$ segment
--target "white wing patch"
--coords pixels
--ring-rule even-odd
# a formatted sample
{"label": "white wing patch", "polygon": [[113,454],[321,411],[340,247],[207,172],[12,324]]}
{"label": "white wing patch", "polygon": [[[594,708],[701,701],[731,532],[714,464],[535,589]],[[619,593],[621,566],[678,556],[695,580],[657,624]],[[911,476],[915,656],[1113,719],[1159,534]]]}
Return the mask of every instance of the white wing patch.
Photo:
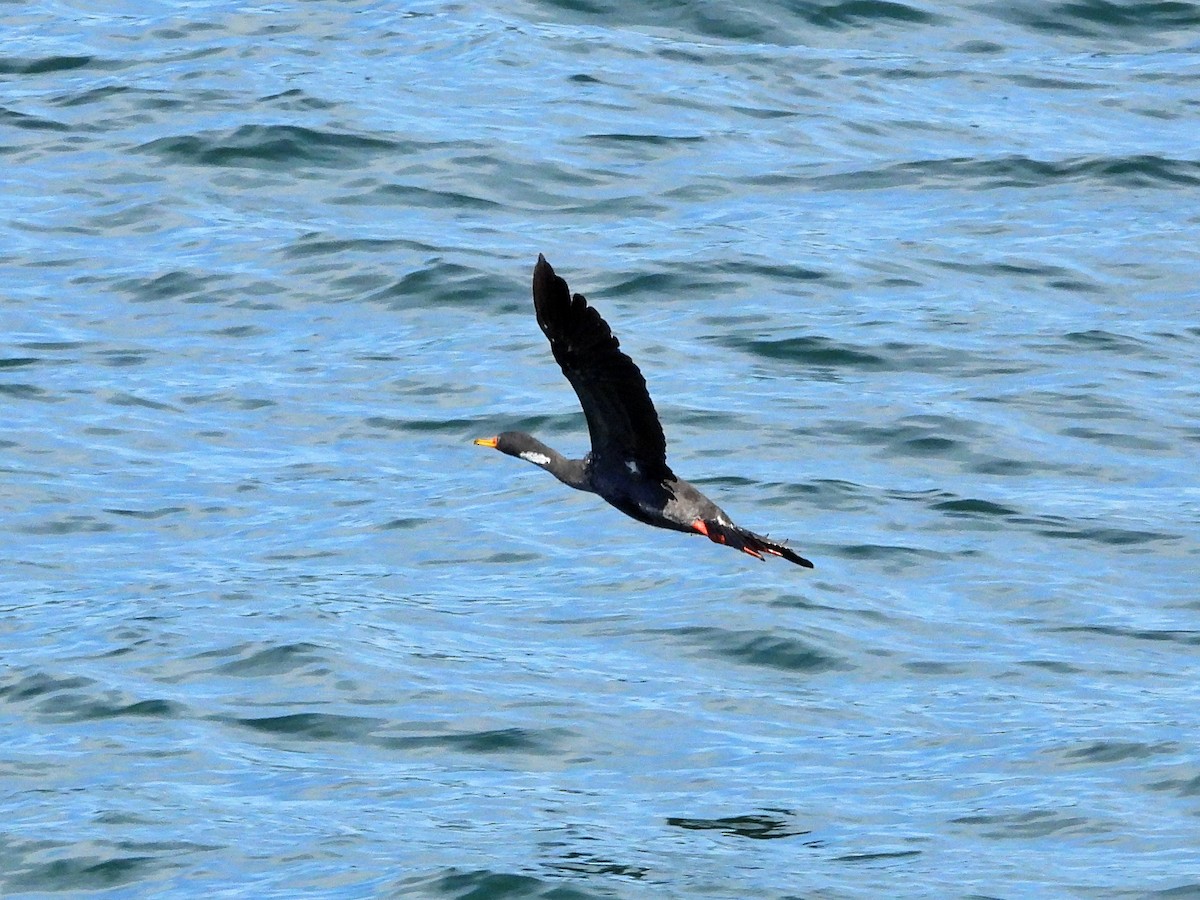
{"label": "white wing patch", "polygon": [[641,474],[638,466],[636,462],[637,461],[629,460],[625,463],[627,468],[631,474],[637,475]]}
{"label": "white wing patch", "polygon": [[550,462],[550,458],[546,455],[535,451],[524,451],[519,454],[520,458],[537,465],[542,466],[546,465]]}

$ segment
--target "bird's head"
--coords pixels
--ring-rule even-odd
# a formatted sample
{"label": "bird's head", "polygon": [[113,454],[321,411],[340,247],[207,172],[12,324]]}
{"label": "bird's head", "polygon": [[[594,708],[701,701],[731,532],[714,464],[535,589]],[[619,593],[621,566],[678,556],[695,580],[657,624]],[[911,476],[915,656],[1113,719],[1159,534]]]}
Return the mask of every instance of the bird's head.
{"label": "bird's head", "polygon": [[507,431],[494,437],[488,438],[478,438],[473,441],[474,444],[493,448],[508,455],[520,458],[535,465],[546,466],[551,460],[553,452],[538,440],[523,432]]}

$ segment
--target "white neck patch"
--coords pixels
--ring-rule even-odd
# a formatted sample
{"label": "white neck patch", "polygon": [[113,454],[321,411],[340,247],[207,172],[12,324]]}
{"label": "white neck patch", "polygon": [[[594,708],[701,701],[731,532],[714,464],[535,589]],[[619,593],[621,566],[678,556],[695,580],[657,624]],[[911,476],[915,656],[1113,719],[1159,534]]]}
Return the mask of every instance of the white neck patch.
{"label": "white neck patch", "polygon": [[640,474],[640,470],[636,462],[632,460],[626,461],[626,466],[630,473],[636,475]]}
{"label": "white neck patch", "polygon": [[520,458],[537,465],[542,466],[546,465],[550,462],[550,458],[546,455],[535,451],[524,451],[519,454]]}

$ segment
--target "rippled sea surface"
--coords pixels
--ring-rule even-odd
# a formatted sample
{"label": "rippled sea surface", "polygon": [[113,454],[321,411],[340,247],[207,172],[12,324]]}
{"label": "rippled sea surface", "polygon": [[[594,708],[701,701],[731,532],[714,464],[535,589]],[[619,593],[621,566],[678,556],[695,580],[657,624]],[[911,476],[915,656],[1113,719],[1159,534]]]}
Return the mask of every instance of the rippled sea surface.
{"label": "rippled sea surface", "polygon": [[[0,718],[0,895],[562,898],[1193,897],[1200,892],[1200,5],[1188,1],[936,4],[901,1],[350,3],[7,4],[0,62]],[[471,438],[519,427],[576,456],[587,448],[583,417],[532,316],[528,280],[539,251],[602,311],[646,375],[667,431],[672,464],[745,525],[791,541],[817,568],[757,561],[693,536],[648,528]]]}

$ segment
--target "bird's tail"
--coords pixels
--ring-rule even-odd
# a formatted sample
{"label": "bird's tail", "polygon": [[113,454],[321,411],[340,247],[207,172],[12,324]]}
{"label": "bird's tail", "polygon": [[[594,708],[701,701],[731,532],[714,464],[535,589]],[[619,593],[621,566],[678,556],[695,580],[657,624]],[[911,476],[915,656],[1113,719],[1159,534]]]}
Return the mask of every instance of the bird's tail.
{"label": "bird's tail", "polygon": [[785,545],[732,524],[726,525],[716,521],[703,521],[703,528],[694,526],[701,533],[707,535],[711,541],[732,547],[760,559],[764,558],[763,554],[779,557],[804,567],[813,568],[812,562],[796,553]]}

